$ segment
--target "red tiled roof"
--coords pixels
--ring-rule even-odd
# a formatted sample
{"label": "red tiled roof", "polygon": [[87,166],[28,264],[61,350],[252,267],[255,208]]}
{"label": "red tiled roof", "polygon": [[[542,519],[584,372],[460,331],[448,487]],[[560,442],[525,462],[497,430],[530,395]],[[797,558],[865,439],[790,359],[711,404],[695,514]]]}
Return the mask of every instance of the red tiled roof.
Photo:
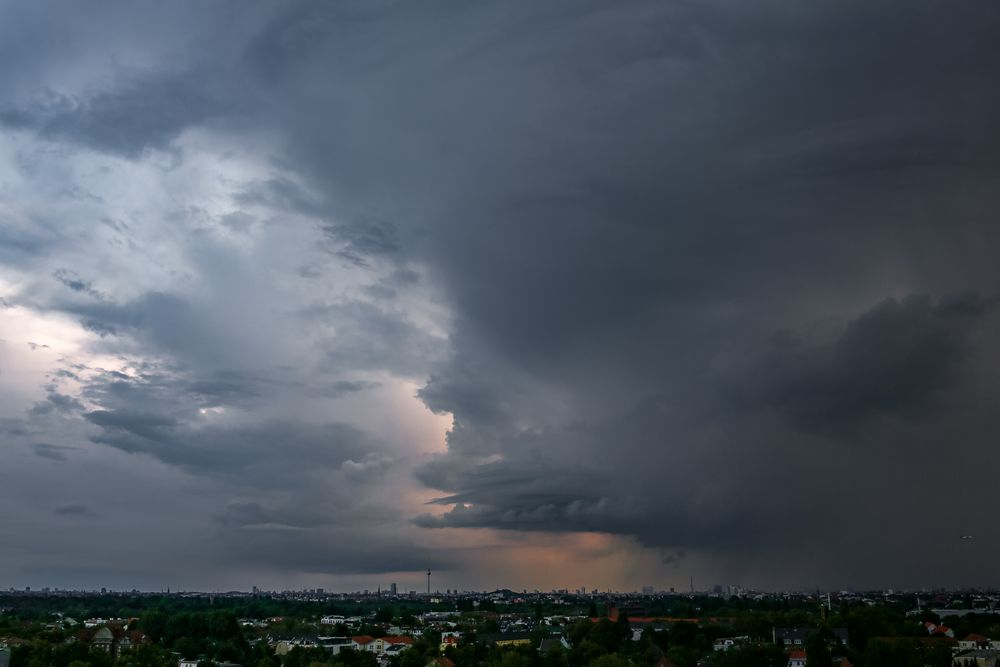
{"label": "red tiled roof", "polygon": [[788,656],[791,661],[791,659],[806,660],[807,658],[807,654],[805,650],[798,649],[794,649],[788,652]]}
{"label": "red tiled roof", "polygon": [[353,642],[359,644],[367,644],[375,641],[375,638],[367,635],[361,636],[353,636],[352,639]]}
{"label": "red tiled roof", "polygon": [[385,643],[392,644],[413,644],[415,640],[411,637],[407,636],[387,636],[382,638]]}

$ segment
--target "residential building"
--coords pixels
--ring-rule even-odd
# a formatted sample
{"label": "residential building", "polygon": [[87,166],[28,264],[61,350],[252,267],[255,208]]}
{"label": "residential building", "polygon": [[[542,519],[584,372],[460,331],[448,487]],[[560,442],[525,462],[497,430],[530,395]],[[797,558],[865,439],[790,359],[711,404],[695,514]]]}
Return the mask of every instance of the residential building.
{"label": "residential building", "polygon": [[94,633],[91,639],[91,644],[93,648],[111,654],[115,644],[115,637],[113,631],[108,626],[104,626],[97,629]]}
{"label": "residential building", "polygon": [[352,644],[354,649],[360,651],[375,652],[375,638],[367,635],[363,635],[361,636],[356,636],[352,637]]}
{"label": "residential building", "polygon": [[1000,651],[992,649],[977,649],[957,654],[954,659],[954,664],[960,667],[996,667],[1000,662]]}
{"label": "residential building", "polygon": [[980,648],[988,648],[990,644],[990,639],[984,636],[972,633],[957,642],[960,650],[972,650]]}
{"label": "residential building", "polygon": [[372,643],[374,652],[381,654],[386,652],[389,647],[397,646],[402,648],[394,649],[397,651],[410,647],[415,643],[413,638],[406,636],[388,636],[375,639]]}

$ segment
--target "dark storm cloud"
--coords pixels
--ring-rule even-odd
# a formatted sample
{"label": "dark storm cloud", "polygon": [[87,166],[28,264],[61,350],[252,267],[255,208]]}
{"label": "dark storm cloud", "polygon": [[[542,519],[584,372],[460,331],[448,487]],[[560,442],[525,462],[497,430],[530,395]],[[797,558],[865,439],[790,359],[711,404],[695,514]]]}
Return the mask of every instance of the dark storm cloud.
{"label": "dark storm cloud", "polygon": [[118,411],[93,411],[86,414],[87,420],[101,429],[100,434],[90,437],[93,442],[114,447],[129,453],[146,454],[166,463],[178,466],[196,474],[215,475],[242,475],[248,468],[257,470],[271,479],[270,484],[286,483],[297,474],[300,465],[306,464],[322,468],[337,468],[352,457],[361,456],[368,451],[363,434],[345,424],[303,425],[290,422],[273,421],[244,426],[196,426],[177,422],[161,415]]}
{"label": "dark storm cloud", "polygon": [[917,418],[922,410],[933,409],[933,401],[953,387],[956,372],[969,352],[966,340],[996,303],[973,294],[949,298],[935,305],[926,295],[912,295],[900,301],[889,298],[851,322],[837,340],[825,346],[805,347],[787,333],[775,335],[773,346],[754,371],[745,390],[750,403],[777,405],[786,412],[797,427],[809,430],[830,431],[852,430],[867,418],[887,413],[901,413],[908,418]]}
{"label": "dark storm cloud", "polygon": [[[47,303],[102,336],[101,351],[143,353],[166,362],[83,380],[78,404],[39,402],[39,420],[83,419],[93,444],[154,459],[224,485],[226,500],[212,513],[224,543],[253,562],[343,572],[412,568],[406,557],[413,545],[377,530],[353,541],[351,527],[368,526],[362,480],[387,473],[399,462],[361,428],[316,417],[308,424],[272,407],[325,396],[357,401],[381,385],[364,373],[426,379],[419,396],[434,411],[452,414],[447,451],[416,470],[417,480],[442,494],[412,521],[423,528],[600,531],[689,558],[711,557],[723,577],[753,577],[756,584],[939,585],[926,571],[949,572],[949,534],[999,502],[989,472],[996,464],[1000,10],[986,3],[291,3],[248,14],[252,19],[216,46],[211,39],[190,48],[183,64],[119,72],[83,93],[33,90],[0,103],[0,123],[55,144],[64,142],[140,160],[148,150],[168,148],[190,126],[264,141],[269,174],[255,171],[221,208],[220,225],[248,237],[262,223],[289,232],[302,217],[321,257],[295,258],[296,274],[318,295],[285,310],[254,311],[264,292],[285,277],[221,251],[204,236],[195,261],[202,283],[104,297],[74,260],[45,267],[63,286]],[[16,267],[60,242],[56,231],[19,224],[0,226],[0,258]],[[341,266],[372,275],[370,283],[331,298],[345,286],[325,272]],[[317,336],[316,349],[266,365],[293,336]],[[304,357],[326,376],[318,380],[295,365]],[[969,565],[983,579],[992,565],[981,555]],[[414,298],[408,290],[428,286],[435,298]],[[440,551],[409,552],[435,564]],[[984,535],[983,545],[1000,549],[1000,536]],[[266,498],[245,491],[256,484],[272,492]]]}
{"label": "dark storm cloud", "polygon": [[33,131],[40,136],[53,141],[66,141],[135,159],[147,148],[164,149],[184,129],[239,109],[233,97],[235,89],[225,87],[226,75],[215,72],[189,72],[176,73],[152,73],[118,84],[113,90],[99,91],[83,98],[51,93],[42,99],[0,109],[0,124],[10,129]]}
{"label": "dark storm cloud", "polygon": [[367,266],[365,258],[371,256],[390,255],[399,251],[399,246],[394,226],[387,223],[378,223],[362,221],[357,221],[350,224],[343,223],[324,226],[323,230],[331,240],[335,254],[341,258],[358,265]]}
{"label": "dark storm cloud", "polygon": [[[976,367],[995,358],[993,299],[1000,291],[993,255],[1000,242],[995,224],[998,136],[990,119],[1000,113],[1000,95],[991,83],[1000,60],[995,38],[1000,14],[984,5],[906,7],[852,2],[803,5],[692,4],[482,6],[432,15],[379,7],[351,13],[315,6],[292,7],[250,44],[246,62],[272,94],[333,110],[331,116],[294,102],[272,112],[288,133],[289,151],[305,178],[328,187],[340,207],[393,221],[404,254],[430,266],[454,313],[450,359],[436,365],[420,395],[431,408],[455,415],[448,453],[417,473],[453,510],[419,517],[419,525],[601,531],[635,535],[646,544],[725,553],[732,564],[771,561],[754,575],[771,581],[829,567],[826,580],[846,581],[881,571],[914,544],[904,539],[867,565],[849,560],[834,546],[805,565],[774,554],[779,545],[815,543],[839,529],[855,542],[875,536],[865,512],[913,529],[922,503],[908,486],[930,476],[934,441],[966,456],[982,456],[965,423],[992,424]],[[855,496],[846,501],[830,491],[849,480]],[[942,478],[942,487],[961,498],[961,482]],[[976,512],[971,498],[953,511]]]}
{"label": "dark storm cloud", "polygon": [[99,376],[85,386],[82,394],[101,408],[84,413],[84,418],[100,430],[89,438],[95,443],[112,447],[131,454],[143,454],[198,475],[232,477],[241,475],[254,478],[263,488],[280,485],[297,476],[304,465],[313,470],[336,470],[346,462],[362,458],[380,447],[361,431],[344,423],[304,423],[271,419],[234,422],[217,413],[206,413],[204,409],[215,409],[241,405],[250,391],[239,382],[191,381],[188,374],[162,369],[152,370],[134,378],[114,373]]}

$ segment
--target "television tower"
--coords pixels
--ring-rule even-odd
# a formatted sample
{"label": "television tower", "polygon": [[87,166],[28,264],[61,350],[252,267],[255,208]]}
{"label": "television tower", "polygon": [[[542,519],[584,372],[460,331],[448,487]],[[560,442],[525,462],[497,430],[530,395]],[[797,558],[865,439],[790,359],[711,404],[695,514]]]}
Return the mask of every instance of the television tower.
{"label": "television tower", "polygon": [[431,589],[430,586],[431,571],[429,568],[427,571],[427,594],[429,597]]}

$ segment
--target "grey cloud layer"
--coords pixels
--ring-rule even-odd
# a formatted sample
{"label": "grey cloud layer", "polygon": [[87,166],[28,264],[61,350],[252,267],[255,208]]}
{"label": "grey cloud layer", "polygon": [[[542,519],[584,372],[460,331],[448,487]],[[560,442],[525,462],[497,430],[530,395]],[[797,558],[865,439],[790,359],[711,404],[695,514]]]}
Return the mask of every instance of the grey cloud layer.
{"label": "grey cloud layer", "polygon": [[[276,94],[314,101],[329,114],[311,114],[307,104],[285,106],[278,117],[290,127],[290,150],[308,175],[338,192],[343,207],[374,211],[395,223],[408,251],[432,265],[455,312],[451,360],[436,367],[421,395],[429,406],[456,416],[447,454],[417,472],[454,509],[417,518],[418,525],[557,531],[593,530],[632,534],[647,544],[724,556],[732,575],[776,582],[874,583],[888,574],[912,583],[922,574],[900,562],[916,545],[911,537],[885,538],[878,526],[897,525],[900,535],[927,534],[920,512],[938,495],[949,498],[948,516],[975,515],[983,497],[964,495],[962,476],[933,475],[935,445],[957,458],[993,459],[966,421],[996,429],[982,399],[959,405],[984,389],[976,366],[994,358],[995,294],[997,135],[990,121],[1000,105],[990,80],[1000,58],[992,37],[999,18],[992,8],[831,3],[794,8],[777,3],[751,8],[733,3],[606,6],[574,4],[529,9],[495,5],[432,17],[399,9],[348,24],[319,8],[291,12],[254,43],[251,61]],[[941,546],[925,555],[946,562],[952,526],[945,522],[931,531]],[[879,539],[879,557],[866,564],[848,545]],[[299,42],[286,36],[317,24],[330,31]],[[815,543],[827,546],[805,560],[793,555]],[[306,92],[306,76],[330,85]]]}
{"label": "grey cloud layer", "polygon": [[[235,485],[216,501],[215,528],[266,563],[281,563],[278,533],[302,545],[286,567],[314,570],[337,558],[369,571],[407,567],[395,554],[417,539],[387,530],[368,533],[369,548],[328,550],[378,495],[362,482],[399,459],[399,448],[316,410],[304,425],[275,405],[286,399],[364,397],[382,386],[378,373],[418,380],[426,406],[455,416],[446,451],[412,473],[442,496],[423,512],[382,507],[393,527],[412,519],[431,542],[441,527],[607,532],[631,536],[673,562],[676,553],[713,563],[713,574],[765,585],[816,583],[839,585],[992,583],[986,555],[1000,535],[983,534],[967,571],[947,581],[920,579],[948,561],[953,539],[997,501],[987,472],[995,462],[998,271],[999,94],[993,82],[1000,63],[1000,11],[985,3],[696,3],[404,4],[388,3],[285,4],[251,12],[215,47],[202,38],[177,66],[152,68],[86,90],[24,93],[0,105],[0,122],[13,133],[140,161],[152,151],[174,151],[186,128],[225,137],[268,138],[265,160],[277,174],[247,177],[218,225],[234,235],[308,225],[316,252],[291,262],[302,298],[288,308],[265,274],[274,254],[241,263],[209,243],[192,262],[205,290],[154,288],[127,297],[111,294],[86,268],[64,263],[45,270],[50,283],[31,303],[69,313],[118,354],[157,356],[157,364],[128,379],[95,374],[74,397],[54,386],[34,409],[38,420],[78,420],[93,442],[211,477],[273,467],[266,498]],[[23,226],[0,227],[3,261],[17,266],[58,241]],[[281,499],[277,489],[294,473],[290,460],[329,470],[336,482]],[[33,453],[58,465],[77,446],[32,434]],[[268,412],[251,420],[214,417],[198,410],[225,407]],[[310,368],[279,343],[295,335],[309,338]],[[348,278],[333,266],[367,277],[362,288],[330,297]],[[310,511],[318,498],[344,509],[334,523]],[[448,320],[428,328],[437,301],[447,306]],[[246,318],[232,301],[259,310]]]}

